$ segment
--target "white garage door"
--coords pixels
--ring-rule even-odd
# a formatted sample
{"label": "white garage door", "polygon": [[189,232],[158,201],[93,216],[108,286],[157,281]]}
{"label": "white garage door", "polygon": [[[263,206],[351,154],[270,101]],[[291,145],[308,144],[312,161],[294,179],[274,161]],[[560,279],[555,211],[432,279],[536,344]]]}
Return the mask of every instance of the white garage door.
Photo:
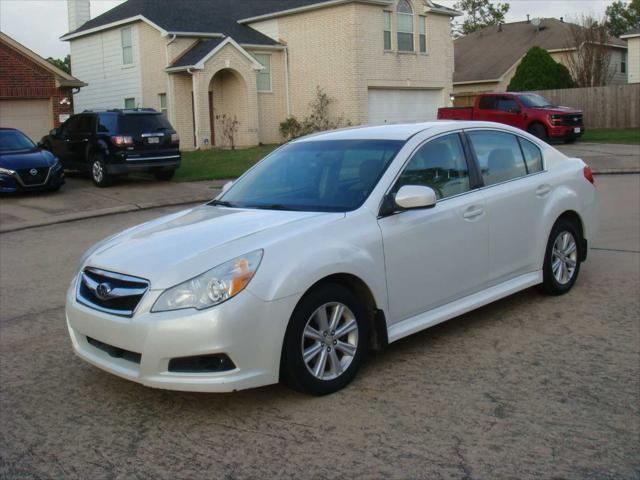
{"label": "white garage door", "polygon": [[369,124],[387,124],[406,122],[429,121],[437,119],[437,109],[442,106],[442,90],[376,89],[369,89]]}
{"label": "white garage door", "polygon": [[34,100],[0,100],[0,127],[8,127],[18,129],[25,133],[33,140],[37,142],[53,128],[52,121],[52,115],[50,111],[50,101],[46,99],[38,99]]}

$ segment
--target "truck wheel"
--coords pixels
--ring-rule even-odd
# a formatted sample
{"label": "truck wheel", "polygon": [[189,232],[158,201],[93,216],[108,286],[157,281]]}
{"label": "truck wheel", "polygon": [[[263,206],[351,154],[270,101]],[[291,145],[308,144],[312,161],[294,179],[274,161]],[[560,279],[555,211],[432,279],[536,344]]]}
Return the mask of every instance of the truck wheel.
{"label": "truck wheel", "polygon": [[544,125],[543,125],[539,123],[534,123],[529,127],[528,132],[538,138],[546,142],[548,139],[547,131]]}
{"label": "truck wheel", "polygon": [[169,181],[173,178],[175,174],[175,170],[170,170],[166,171],[161,171],[157,172],[154,174],[156,179],[162,181]]}
{"label": "truck wheel", "polygon": [[93,183],[98,187],[103,188],[109,186],[110,182],[110,178],[107,169],[106,165],[101,154],[94,154],[91,158],[91,162],[90,173]]}

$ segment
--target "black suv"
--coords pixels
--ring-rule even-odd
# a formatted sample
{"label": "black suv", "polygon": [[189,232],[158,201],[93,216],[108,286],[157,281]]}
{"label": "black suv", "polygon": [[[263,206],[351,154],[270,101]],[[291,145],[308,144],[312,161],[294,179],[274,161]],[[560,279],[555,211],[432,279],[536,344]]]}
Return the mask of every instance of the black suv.
{"label": "black suv", "polygon": [[54,129],[42,139],[42,145],[57,156],[65,169],[88,171],[95,185],[102,187],[108,186],[113,176],[126,174],[130,172],[145,172],[154,174],[158,180],[170,180],[181,163],[181,155],[179,149],[179,137],[164,115],[152,109],[88,111],[72,116],[58,128]]}

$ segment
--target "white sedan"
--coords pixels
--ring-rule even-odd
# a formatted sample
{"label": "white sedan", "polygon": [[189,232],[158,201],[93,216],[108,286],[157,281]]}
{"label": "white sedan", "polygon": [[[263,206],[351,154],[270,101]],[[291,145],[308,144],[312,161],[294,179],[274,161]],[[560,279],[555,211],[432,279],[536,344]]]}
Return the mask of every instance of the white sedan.
{"label": "white sedan", "polygon": [[369,351],[534,285],[551,295],[566,294],[574,285],[598,224],[598,197],[589,167],[580,159],[570,158],[525,132],[503,125],[481,122],[438,122],[348,129],[306,137],[282,146],[249,170],[214,201],[134,227],[97,244],[86,253],[68,292],[65,313],[75,353],[95,366],[150,387],[178,390],[217,392],[234,391],[284,381],[295,388],[314,394],[328,394],[346,386],[354,377]]}

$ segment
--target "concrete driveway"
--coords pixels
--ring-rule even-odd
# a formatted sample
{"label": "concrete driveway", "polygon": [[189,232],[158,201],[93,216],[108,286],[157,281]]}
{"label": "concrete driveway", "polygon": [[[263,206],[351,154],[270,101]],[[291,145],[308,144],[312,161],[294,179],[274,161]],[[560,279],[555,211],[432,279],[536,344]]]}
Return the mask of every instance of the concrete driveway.
{"label": "concrete driveway", "polygon": [[596,178],[602,197],[602,230],[572,292],[562,297],[542,296],[533,288],[395,343],[370,359],[353,384],[335,395],[315,399],[277,386],[224,395],[182,393],[154,390],[114,377],[73,357],[63,310],[64,294],[82,251],[99,239],[133,225],[173,211],[176,207],[135,212],[1,234],[0,244],[0,478],[129,479],[261,478],[456,479],[638,479],[640,468],[640,175],[611,175]]}
{"label": "concrete driveway", "polygon": [[[573,157],[582,158],[595,172],[600,174],[613,173],[640,173],[640,145],[603,144],[578,142],[573,144],[559,145],[554,146],[567,155]],[[640,138],[640,130],[638,134]]]}
{"label": "concrete driveway", "polygon": [[67,176],[67,182],[59,192],[37,192],[14,195],[5,195],[0,200],[0,232],[10,231],[92,217],[165,206],[204,202],[213,198],[218,194],[225,181],[191,182],[180,183],[168,182],[160,182],[153,179],[138,177],[118,179],[115,184],[108,188],[96,188],[89,178],[77,176]]}

